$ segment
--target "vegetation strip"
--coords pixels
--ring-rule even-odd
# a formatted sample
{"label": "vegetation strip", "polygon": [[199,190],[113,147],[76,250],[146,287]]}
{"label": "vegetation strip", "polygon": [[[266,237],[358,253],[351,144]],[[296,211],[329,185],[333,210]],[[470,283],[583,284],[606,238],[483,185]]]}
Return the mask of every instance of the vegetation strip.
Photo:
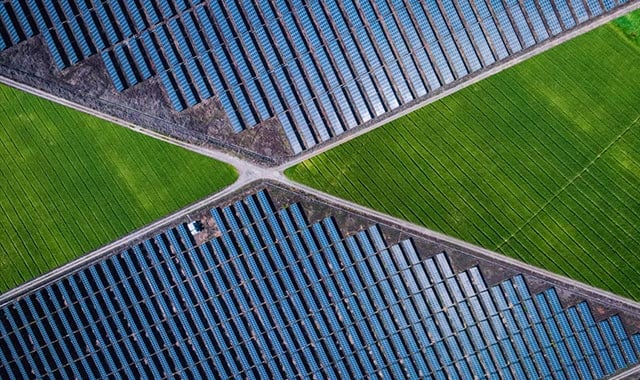
{"label": "vegetation strip", "polygon": [[0,168],[0,234],[0,291],[4,291],[67,262],[124,234],[222,188],[235,180],[236,174],[232,167],[177,147],[26,93],[0,85],[0,114],[4,115],[0,124],[0,158],[3,164]]}

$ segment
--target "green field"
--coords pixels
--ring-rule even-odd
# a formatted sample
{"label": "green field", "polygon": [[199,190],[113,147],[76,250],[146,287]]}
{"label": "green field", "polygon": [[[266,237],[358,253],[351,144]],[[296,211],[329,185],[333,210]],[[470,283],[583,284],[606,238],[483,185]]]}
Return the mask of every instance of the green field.
{"label": "green field", "polygon": [[289,169],[286,174],[292,179],[378,210],[425,226],[640,301],[640,46],[632,40],[640,13],[636,12],[626,18],[595,30],[390,123],[380,128]]}
{"label": "green field", "polygon": [[4,291],[81,255],[232,183],[237,177],[235,170],[227,165],[79,112],[5,86],[0,86],[0,224],[0,291]]}
{"label": "green field", "polygon": [[635,11],[630,13],[613,21],[613,23],[617,28],[623,32],[625,36],[635,43],[640,45],[640,11]]}

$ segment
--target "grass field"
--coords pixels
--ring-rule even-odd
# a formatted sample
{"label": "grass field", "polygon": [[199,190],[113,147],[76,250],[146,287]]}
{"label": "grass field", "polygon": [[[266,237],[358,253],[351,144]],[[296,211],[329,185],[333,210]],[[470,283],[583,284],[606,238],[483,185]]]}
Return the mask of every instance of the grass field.
{"label": "grass field", "polygon": [[5,86],[0,87],[0,291],[6,290],[62,264],[217,190],[233,182],[238,176],[232,167],[96,118]]}
{"label": "grass field", "polygon": [[613,23],[616,27],[624,33],[627,38],[636,43],[640,45],[640,11],[635,11],[623,17],[616,19]]}
{"label": "grass field", "polygon": [[636,12],[624,19],[595,30],[390,123],[380,128],[289,169],[286,173],[290,178],[347,199],[457,237],[628,297],[640,300],[640,110],[640,46],[633,39],[633,29],[637,29],[640,12]]}

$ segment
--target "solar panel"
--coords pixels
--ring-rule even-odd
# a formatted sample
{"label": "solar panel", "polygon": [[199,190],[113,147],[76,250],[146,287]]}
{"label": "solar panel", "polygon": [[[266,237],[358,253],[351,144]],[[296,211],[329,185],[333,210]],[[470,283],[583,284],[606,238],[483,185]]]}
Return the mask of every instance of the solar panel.
{"label": "solar panel", "polygon": [[[303,151],[419,98],[428,96],[436,89],[570,29],[620,5],[611,0],[601,3],[595,0],[561,0],[490,1],[448,0],[439,2],[401,1],[268,1],[235,3],[206,1],[189,4],[182,0],[168,0],[158,3],[133,0],[88,3],[84,0],[63,0],[59,9],[48,0],[11,1],[0,5],[0,18],[4,33],[0,34],[0,51],[38,34],[42,34],[57,67],[62,70],[96,53],[101,53],[116,90],[120,91],[156,76],[160,76],[172,107],[180,111],[212,98],[219,99],[234,131],[238,133],[276,116],[295,155]],[[121,56],[123,45],[131,46],[134,64]],[[147,40],[150,33],[159,36],[161,47],[150,46]],[[145,57],[154,63],[155,71],[146,67]],[[179,45],[179,55],[170,44],[175,39]],[[167,62],[161,64],[155,57],[159,53]],[[140,78],[134,76],[133,66],[138,67]],[[114,50],[118,59],[111,58]]]}
{"label": "solar panel", "polygon": [[172,376],[289,378],[317,376],[340,377],[403,377],[466,378],[481,374],[513,378],[549,376],[578,376],[600,378],[638,362],[640,337],[629,337],[618,315],[596,322],[585,302],[564,310],[553,289],[529,297],[529,289],[522,275],[488,287],[478,267],[456,273],[445,251],[423,261],[411,239],[388,245],[381,229],[375,225],[354,234],[344,235],[332,217],[309,223],[299,203],[277,210],[264,190],[228,205],[210,211],[221,234],[197,245],[184,225],[174,226],[116,255],[102,259],[35,292],[7,304],[0,312],[2,342],[0,372],[14,378],[37,376],[77,377],[85,372],[96,377],[114,376],[167,378]]}

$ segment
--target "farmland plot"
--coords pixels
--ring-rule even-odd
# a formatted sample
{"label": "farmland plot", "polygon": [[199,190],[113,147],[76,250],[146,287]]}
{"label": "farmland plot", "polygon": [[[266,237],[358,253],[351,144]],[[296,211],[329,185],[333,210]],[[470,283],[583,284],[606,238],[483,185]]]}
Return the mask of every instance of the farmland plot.
{"label": "farmland plot", "polygon": [[73,259],[130,231],[184,206],[233,182],[237,175],[232,167],[96,118],[5,86],[0,86],[0,234],[0,292],[8,289]]}
{"label": "farmland plot", "polygon": [[298,181],[359,203],[615,292],[640,301],[640,191],[640,46],[628,38],[629,20],[639,19],[637,11],[617,24],[628,22],[625,34],[614,24],[609,24],[388,124],[383,127],[289,169],[286,174]]}

